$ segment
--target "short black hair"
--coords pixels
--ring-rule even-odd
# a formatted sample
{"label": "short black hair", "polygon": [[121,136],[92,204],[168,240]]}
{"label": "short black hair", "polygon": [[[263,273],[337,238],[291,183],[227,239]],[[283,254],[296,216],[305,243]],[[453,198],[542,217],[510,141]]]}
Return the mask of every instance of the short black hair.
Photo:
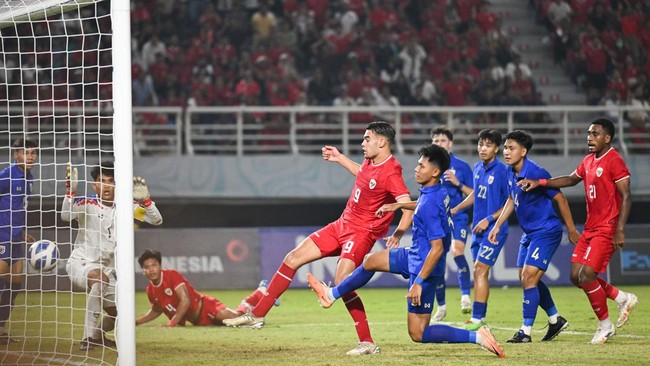
{"label": "short black hair", "polygon": [[395,145],[395,140],[396,132],[394,128],[387,122],[383,121],[374,121],[367,124],[366,130],[372,131],[376,134],[386,137],[391,145]]}
{"label": "short black hair", "polygon": [[446,171],[450,165],[450,156],[446,149],[434,144],[432,144],[421,148],[418,152],[419,156],[427,158],[429,162],[438,166],[442,172]]}
{"label": "short black hair", "polygon": [[479,141],[483,140],[487,140],[493,143],[498,146],[500,146],[502,142],[502,137],[501,133],[497,130],[493,129],[485,129],[480,131],[478,135],[478,139]]}
{"label": "short black hair", "polygon": [[436,135],[444,134],[450,141],[453,141],[453,134],[451,130],[446,126],[440,125],[442,126],[437,126],[432,129],[431,132],[431,138],[432,138]]}
{"label": "short black hair", "polygon": [[515,130],[508,133],[504,136],[504,140],[513,140],[523,147],[529,152],[531,151],[533,144],[533,140],[531,135],[524,130]]}
{"label": "short black hair", "polygon": [[158,263],[162,264],[162,259],[161,254],[160,252],[156,250],[152,250],[147,248],[140,256],[139,255],[138,262],[142,268],[143,267],[143,263],[148,259],[152,258],[157,260],[159,262]]}
{"label": "short black hair", "polygon": [[94,181],[96,181],[100,175],[108,176],[114,178],[114,165],[113,161],[103,161],[100,166],[95,166],[91,171],[91,175]]}
{"label": "short black hair", "polygon": [[35,141],[28,138],[18,138],[13,142],[12,147],[14,149],[20,149],[24,148],[26,149],[33,148],[37,148],[39,144]]}
{"label": "short black hair", "polygon": [[614,124],[610,119],[603,117],[599,117],[593,120],[592,120],[590,124],[595,124],[599,125],[604,129],[606,133],[610,135],[612,141],[615,135],[615,129]]}

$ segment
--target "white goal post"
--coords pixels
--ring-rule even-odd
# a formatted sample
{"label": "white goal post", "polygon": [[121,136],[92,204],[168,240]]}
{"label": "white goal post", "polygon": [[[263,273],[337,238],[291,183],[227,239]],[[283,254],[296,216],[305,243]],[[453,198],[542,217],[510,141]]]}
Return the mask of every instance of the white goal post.
{"label": "white goal post", "polygon": [[[13,162],[12,141],[18,138],[28,138],[38,143],[39,158],[31,171],[34,177],[32,193],[27,204],[27,231],[37,239],[48,239],[57,242],[61,256],[56,269],[48,273],[36,271],[25,261],[25,291],[18,296],[5,329],[16,342],[0,346],[0,364],[135,364],[135,307],[132,191],[133,161],[131,88],[130,1],[125,0],[5,0],[0,10],[0,171]],[[60,222],[61,204],[65,196],[65,166],[69,160],[78,168],[80,180],[77,198],[94,193],[90,187],[90,170],[104,160],[114,160],[116,189],[116,227],[117,247],[115,255],[117,282],[116,299],[118,314],[114,334],[117,348],[97,347],[93,350],[81,351],[79,346],[85,313],[85,292],[73,292],[66,274],[65,264],[77,232],[75,225]]]}

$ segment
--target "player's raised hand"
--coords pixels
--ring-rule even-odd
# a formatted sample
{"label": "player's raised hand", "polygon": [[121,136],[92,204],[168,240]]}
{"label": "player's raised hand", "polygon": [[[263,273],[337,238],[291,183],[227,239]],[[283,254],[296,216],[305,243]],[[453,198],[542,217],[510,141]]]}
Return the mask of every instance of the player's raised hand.
{"label": "player's raised hand", "polygon": [[148,187],[146,182],[144,178],[140,177],[133,177],[133,196],[134,200],[138,202],[143,203],[150,201],[150,195]]}
{"label": "player's raised hand", "polygon": [[578,241],[581,235],[581,233],[574,228],[574,229],[568,231],[569,237],[568,235],[569,240],[572,244],[576,244]]}
{"label": "player's raised hand", "polygon": [[67,191],[72,193],[76,192],[78,185],[78,171],[76,167],[72,167],[71,163],[69,161],[66,166],[66,183]]}
{"label": "player's raised hand", "polygon": [[497,239],[500,228],[495,225],[488,235],[488,241],[493,244],[495,245],[499,244]]}
{"label": "player's raised hand", "polygon": [[460,182],[456,176],[455,177],[455,172],[452,170],[448,170],[444,172],[444,177],[445,181],[449,181],[452,185],[457,186],[459,186]]}
{"label": "player's raised hand", "polygon": [[384,216],[385,214],[389,212],[393,212],[400,208],[400,205],[396,203],[391,203],[393,204],[385,204],[376,211],[375,215],[380,218]]}
{"label": "player's raised hand", "polygon": [[322,153],[323,159],[329,161],[334,162],[338,162],[341,155],[341,154],[336,147],[330,146],[324,146],[322,149]]}
{"label": "player's raised hand", "polygon": [[516,184],[522,187],[521,188],[524,192],[532,190],[536,188],[540,185],[538,180],[526,179],[519,180]]}
{"label": "player's raised hand", "polygon": [[479,234],[484,232],[488,227],[490,224],[487,219],[482,219],[478,224],[474,226],[473,231],[474,232]]}

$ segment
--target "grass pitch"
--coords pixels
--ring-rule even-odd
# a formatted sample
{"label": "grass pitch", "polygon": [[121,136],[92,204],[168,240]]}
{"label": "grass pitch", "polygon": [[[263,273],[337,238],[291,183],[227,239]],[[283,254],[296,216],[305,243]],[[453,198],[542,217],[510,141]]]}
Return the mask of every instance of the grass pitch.
{"label": "grass pitch", "polygon": [[[502,360],[473,344],[416,344],[407,335],[405,289],[361,289],[359,293],[364,301],[374,339],[381,348],[380,355],[349,357],[344,353],[356,345],[357,339],[351,319],[342,303],[338,302],[329,310],[319,308],[314,293],[306,289],[286,291],[281,300],[281,306],[272,309],[262,330],[236,329],[221,327],[189,327],[166,328],[165,316],[136,329],[137,365],[352,365],[465,365],[470,364],[501,365],[646,364],[647,350],[650,343],[650,319],[645,316],[650,311],[650,286],[621,286],[622,290],[634,292],[641,300],[627,324],[607,344],[596,346],[588,344],[596,328],[597,321],[583,292],[573,287],[556,287],[551,290],[560,313],[570,321],[569,328],[552,341],[543,343],[539,341],[545,333],[546,315],[539,310],[532,344],[506,344],[505,340],[513,335],[521,323],[521,288],[492,289],[488,310],[488,322],[508,357]],[[0,365],[63,365],[115,364],[117,355],[113,349],[101,348],[86,352],[77,350],[82,331],[85,298],[83,294],[31,292],[22,302],[14,310],[8,330],[21,341],[0,347]],[[468,317],[460,313],[458,288],[450,288],[447,293],[448,315],[445,322],[459,327]],[[233,308],[251,291],[204,291]],[[149,306],[146,295],[142,291],[136,295],[136,311],[138,315],[144,314]],[[609,301],[611,318],[616,321],[618,310],[613,302]]]}

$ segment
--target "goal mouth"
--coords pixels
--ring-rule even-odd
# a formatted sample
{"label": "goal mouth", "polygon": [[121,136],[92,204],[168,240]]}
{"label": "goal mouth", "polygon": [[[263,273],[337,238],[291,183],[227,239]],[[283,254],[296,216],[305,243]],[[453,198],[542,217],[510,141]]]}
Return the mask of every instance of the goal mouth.
{"label": "goal mouth", "polygon": [[0,8],[0,29],[14,25],[17,23],[21,23],[39,20],[62,13],[92,4],[99,0],[15,0],[5,1]]}

